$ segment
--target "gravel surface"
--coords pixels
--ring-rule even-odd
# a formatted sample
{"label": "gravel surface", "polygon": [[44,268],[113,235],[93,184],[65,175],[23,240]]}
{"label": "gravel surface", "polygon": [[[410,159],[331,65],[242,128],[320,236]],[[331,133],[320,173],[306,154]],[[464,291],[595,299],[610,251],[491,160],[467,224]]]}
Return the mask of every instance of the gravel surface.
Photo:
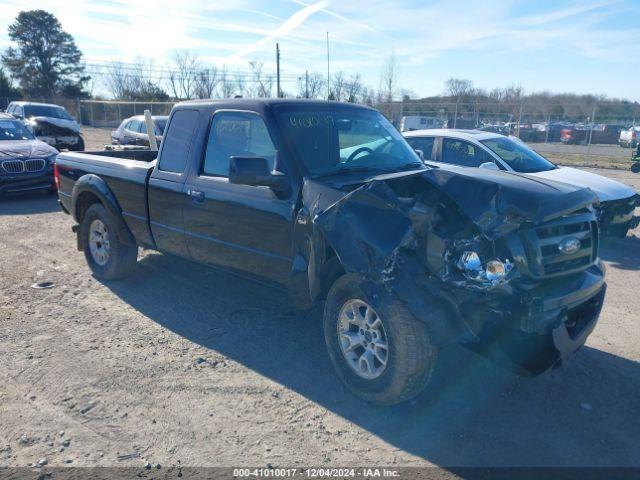
{"label": "gravel surface", "polygon": [[[519,378],[471,354],[461,354],[462,374],[444,390],[427,392],[412,402],[388,409],[369,406],[349,395],[334,376],[325,349],[319,313],[296,314],[281,291],[153,252],[142,252],[136,275],[126,281],[103,283],[94,279],[75,245],[71,218],[59,211],[54,197],[43,194],[0,199],[0,466],[75,465],[127,466],[162,465],[202,466],[399,465],[480,466],[560,465],[565,466],[640,466],[640,331],[637,326],[640,315],[640,229],[623,240],[607,241],[601,253],[608,266],[609,291],[601,319],[588,344],[563,367],[533,379]],[[605,173],[640,188],[640,175],[615,171]],[[52,288],[31,288],[52,281]]]}

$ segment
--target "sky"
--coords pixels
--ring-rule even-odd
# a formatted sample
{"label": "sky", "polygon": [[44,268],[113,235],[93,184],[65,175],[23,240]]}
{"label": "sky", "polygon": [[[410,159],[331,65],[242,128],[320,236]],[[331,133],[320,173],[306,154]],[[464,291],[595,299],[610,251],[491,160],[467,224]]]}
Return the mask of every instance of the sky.
{"label": "sky", "polygon": [[196,53],[201,62],[248,72],[248,61],[263,61],[265,70],[275,71],[275,42],[280,43],[282,72],[292,83],[306,70],[325,73],[327,68],[326,32],[329,32],[331,72],[344,71],[347,75],[359,73],[368,85],[378,88],[383,63],[393,51],[400,69],[400,87],[421,96],[443,93],[445,79],[452,77],[471,79],[476,87],[489,88],[519,84],[528,92],[541,91],[603,94],[608,96],[640,101],[640,0],[584,0],[580,1],[524,0],[477,1],[423,0],[384,1],[380,0],[179,0],[72,0],[0,0],[0,50],[10,45],[6,29],[20,10],[43,9],[55,14],[66,30],[74,36],[88,64],[116,60],[133,61],[139,56],[151,58],[156,66],[169,65],[174,52],[187,49]]}

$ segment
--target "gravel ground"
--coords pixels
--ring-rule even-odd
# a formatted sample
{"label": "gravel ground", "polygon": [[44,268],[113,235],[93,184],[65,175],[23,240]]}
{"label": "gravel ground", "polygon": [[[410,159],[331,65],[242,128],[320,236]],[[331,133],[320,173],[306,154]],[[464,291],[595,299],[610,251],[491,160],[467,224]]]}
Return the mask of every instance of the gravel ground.
{"label": "gravel ground", "polygon": [[[519,378],[471,354],[462,355],[466,368],[445,390],[426,393],[410,403],[390,408],[371,407],[349,395],[334,376],[325,349],[318,313],[301,315],[292,312],[282,292],[160,254],[143,251],[136,276],[123,282],[96,282],[75,246],[71,218],[59,212],[54,196],[34,195],[0,200],[0,442],[0,466],[26,466],[44,459],[50,465],[142,466],[146,461],[164,466],[232,466],[439,465],[454,470],[462,466],[640,466],[640,349],[639,310],[640,229],[623,240],[608,241],[601,252],[608,265],[609,292],[601,319],[588,344],[563,367],[534,379]],[[640,175],[614,171],[605,173],[640,189]],[[53,281],[53,289],[33,289],[32,283]]]}

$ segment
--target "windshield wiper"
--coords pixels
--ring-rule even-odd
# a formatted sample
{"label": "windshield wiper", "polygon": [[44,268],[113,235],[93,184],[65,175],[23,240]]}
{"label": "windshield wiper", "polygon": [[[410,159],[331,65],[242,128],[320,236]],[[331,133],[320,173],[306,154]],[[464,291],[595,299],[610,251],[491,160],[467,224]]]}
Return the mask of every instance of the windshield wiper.
{"label": "windshield wiper", "polygon": [[335,176],[342,174],[355,173],[369,173],[374,174],[385,173],[389,171],[387,170],[376,167],[358,166],[353,167],[347,167],[339,168],[330,172],[325,173],[316,175],[316,178],[323,178]]}

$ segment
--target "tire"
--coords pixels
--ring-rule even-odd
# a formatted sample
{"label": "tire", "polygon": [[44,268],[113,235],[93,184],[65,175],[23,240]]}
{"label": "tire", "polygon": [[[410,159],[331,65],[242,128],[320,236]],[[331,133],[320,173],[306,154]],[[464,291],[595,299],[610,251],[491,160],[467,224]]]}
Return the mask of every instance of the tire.
{"label": "tire", "polygon": [[[377,302],[366,295],[360,286],[360,276],[347,274],[339,278],[330,289],[324,310],[324,327],[325,339],[331,361],[340,379],[348,389],[363,400],[379,405],[391,405],[403,402],[416,396],[426,387],[433,374],[437,354],[425,324],[417,319],[395,298],[382,302]],[[360,305],[358,301],[367,306],[357,306],[358,315],[362,315],[363,309],[370,308],[384,328],[377,330],[378,334],[373,341],[378,342],[383,335],[387,348],[386,354],[376,345],[376,349],[386,362],[375,361],[375,367],[379,370],[376,376],[372,375],[370,370],[360,368],[366,353],[364,347],[360,346],[351,353],[344,353],[343,343],[348,343],[339,332],[345,325],[345,313],[348,319],[351,307]],[[355,360],[359,352],[364,352],[359,360]],[[348,335],[359,335],[356,327],[356,333],[349,331]],[[355,324],[347,320],[351,327],[355,328]],[[375,330],[370,330],[369,339]],[[350,354],[355,358],[346,358]],[[364,342],[366,337],[361,336]]]}
{"label": "tire", "polygon": [[[134,245],[128,245],[121,242],[116,235],[116,227],[110,216],[102,204],[96,203],[91,206],[85,214],[81,227],[81,242],[87,263],[96,277],[103,280],[113,280],[123,278],[130,275],[137,262],[138,247]],[[92,234],[97,236],[92,238]]]}

